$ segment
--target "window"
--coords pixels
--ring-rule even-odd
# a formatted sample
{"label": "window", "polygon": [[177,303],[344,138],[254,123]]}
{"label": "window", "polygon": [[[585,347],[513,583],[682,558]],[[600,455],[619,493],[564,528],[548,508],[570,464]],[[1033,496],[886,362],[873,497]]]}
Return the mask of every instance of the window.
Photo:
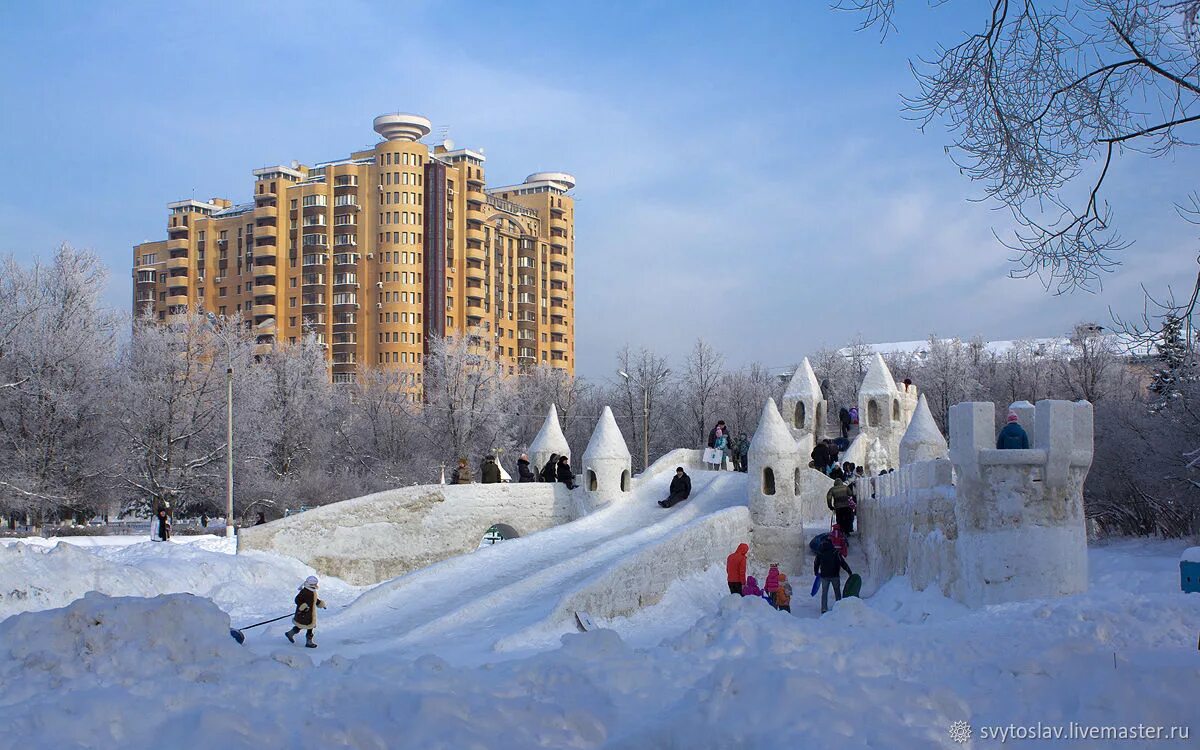
{"label": "window", "polygon": [[793,426],[798,429],[801,429],[805,427],[805,404],[801,401],[796,404],[794,415]]}
{"label": "window", "polygon": [[326,246],[328,242],[327,236],[323,234],[304,234],[302,242],[302,246]]}
{"label": "window", "polygon": [[770,496],[776,494],[775,478],[773,470],[769,467],[764,467],[762,473],[762,494]]}
{"label": "window", "polygon": [[315,195],[310,195],[304,196],[302,200],[304,207],[323,206],[327,206],[327,200],[325,195],[317,194]]}
{"label": "window", "polygon": [[219,297],[226,297],[227,295],[227,287],[219,287],[218,294]]}
{"label": "window", "polygon": [[[353,194],[349,194],[345,195],[339,195],[335,197],[335,206],[341,206],[358,205],[357,196]],[[326,205],[323,201],[320,205]],[[324,201],[324,196],[320,196]]]}

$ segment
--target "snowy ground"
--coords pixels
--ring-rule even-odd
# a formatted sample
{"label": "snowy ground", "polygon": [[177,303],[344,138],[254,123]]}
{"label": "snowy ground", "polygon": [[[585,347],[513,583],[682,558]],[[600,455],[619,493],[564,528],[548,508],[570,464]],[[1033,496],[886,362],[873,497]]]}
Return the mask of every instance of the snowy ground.
{"label": "snowy ground", "polygon": [[[260,554],[233,557],[218,538],[189,544],[35,547],[7,543],[0,551],[0,665],[0,748],[700,748],[862,747],[873,748],[984,747],[1002,742],[979,737],[989,725],[1054,726],[1180,725],[1191,730],[1187,740],[1060,740],[1051,747],[1199,747],[1200,595],[1179,594],[1177,559],[1185,544],[1123,540],[1091,549],[1091,590],[1086,595],[972,611],[932,593],[913,593],[902,578],[888,583],[869,600],[848,600],[820,619],[800,575],[791,617],[759,601],[726,596],[719,567],[677,582],[660,604],[606,624],[611,630],[565,636],[555,649],[485,664],[462,664],[400,648],[353,655],[335,639],[336,609],[359,591],[325,578],[322,595],[330,601],[330,636],[316,652],[288,645],[275,624],[240,647],[228,636],[230,611],[239,625],[276,613],[308,571],[296,561]],[[947,727],[962,719],[975,728],[971,744],[954,744]],[[92,589],[123,596],[187,590],[212,599],[184,595],[119,599],[84,592]],[[454,605],[453,590],[428,590],[429,603]],[[386,630],[381,613],[361,634]],[[377,601],[399,601],[385,588]]]}

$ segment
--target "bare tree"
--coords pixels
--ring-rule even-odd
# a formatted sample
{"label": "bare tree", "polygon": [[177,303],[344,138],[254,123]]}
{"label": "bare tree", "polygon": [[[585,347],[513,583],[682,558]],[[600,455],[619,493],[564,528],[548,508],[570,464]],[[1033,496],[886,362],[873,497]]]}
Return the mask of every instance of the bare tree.
{"label": "bare tree", "polygon": [[[990,0],[981,28],[912,67],[919,91],[905,100],[907,108],[925,127],[936,120],[944,123],[953,139],[948,151],[963,174],[984,184],[987,197],[1008,209],[1020,228],[1004,243],[1019,254],[1015,276],[1037,276],[1057,292],[1098,286],[1103,273],[1111,269],[1127,243],[1112,228],[1112,211],[1104,196],[1104,183],[1119,157],[1132,150],[1163,157],[1195,141],[1185,139],[1200,126],[1200,0],[1102,0],[1045,2]],[[894,0],[848,0],[838,6],[864,13],[865,24],[886,30],[892,26]]]}
{"label": "bare tree", "polygon": [[1080,323],[1073,328],[1062,356],[1058,357],[1058,371],[1062,379],[1064,392],[1076,400],[1082,399],[1097,404],[1113,392],[1113,379],[1118,377],[1121,369],[1118,363],[1116,351],[1111,339],[1103,334],[1103,328],[1093,323]]}
{"label": "bare tree", "polygon": [[681,418],[683,445],[701,444],[706,440],[718,403],[724,357],[705,341],[698,339],[687,357],[680,380],[677,384]]}
{"label": "bare tree", "polygon": [[[666,422],[660,418],[660,412],[667,413],[666,409],[660,409],[660,402],[665,399],[670,371],[666,359],[644,348],[635,353],[626,346],[617,353],[618,371],[627,374],[615,381],[614,388],[619,397],[626,424],[623,428],[632,455],[640,459],[643,453],[643,420],[649,424],[649,443],[652,454],[658,451],[658,447],[670,442],[671,431],[666,428]],[[635,459],[634,463],[644,469],[644,462]]]}

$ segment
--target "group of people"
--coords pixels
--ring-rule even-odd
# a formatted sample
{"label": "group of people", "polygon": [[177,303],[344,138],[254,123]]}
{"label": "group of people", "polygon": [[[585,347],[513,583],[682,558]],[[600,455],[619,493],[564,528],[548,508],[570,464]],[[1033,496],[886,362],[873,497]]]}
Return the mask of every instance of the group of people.
{"label": "group of people", "polygon": [[[713,470],[724,469],[727,461],[732,463],[733,470],[746,473],[750,440],[746,433],[741,433],[735,437],[724,421],[720,419],[708,435],[705,463]],[[716,457],[716,461],[708,460]]]}
{"label": "group of people", "polygon": [[[790,613],[793,591],[786,574],[781,571],[778,563],[771,563],[764,582],[761,587],[755,576],[747,574],[749,545],[743,542],[728,556],[726,565],[729,594],[762,597],[776,609]],[[815,551],[813,597],[819,585],[821,593],[821,614],[828,611],[828,592],[832,587],[836,602],[844,598],[841,583],[841,571],[854,575],[843,554],[829,538],[823,538]]]}
{"label": "group of people", "polygon": [[[575,475],[570,465],[569,456],[553,454],[543,467],[536,474],[527,454],[522,454],[517,462],[518,483],[536,482],[563,483],[570,489],[575,489]],[[480,482],[484,484],[501,483],[505,478],[495,454],[489,454],[479,463]],[[449,484],[470,484],[474,481],[466,458],[460,458],[450,477]]]}

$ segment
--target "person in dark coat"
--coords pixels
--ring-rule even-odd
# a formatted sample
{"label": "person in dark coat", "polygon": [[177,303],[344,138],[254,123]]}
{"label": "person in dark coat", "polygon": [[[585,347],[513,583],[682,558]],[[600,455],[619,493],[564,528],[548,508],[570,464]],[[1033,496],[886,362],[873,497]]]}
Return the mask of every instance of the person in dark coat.
{"label": "person in dark coat", "polygon": [[848,534],[852,531],[854,513],[851,498],[851,491],[844,481],[844,476],[841,469],[835,469],[832,475],[835,484],[827,491],[827,506],[835,514],[836,522],[843,533]]}
{"label": "person in dark coat", "polygon": [[848,438],[852,420],[848,408],[843,406],[839,411],[839,420],[841,428],[842,438]]}
{"label": "person in dark coat", "polygon": [[812,461],[811,466],[819,471],[825,472],[830,462],[828,448],[827,444],[823,441],[818,441],[812,450],[810,454]]}
{"label": "person in dark coat", "polygon": [[549,459],[540,472],[540,481],[550,483],[556,482],[557,478],[559,454],[551,454]]}
{"label": "person in dark coat", "polygon": [[673,478],[670,485],[670,494],[665,500],[659,501],[660,507],[669,508],[681,501],[685,500],[690,496],[691,486],[691,480],[682,467],[677,467],[675,476]]}
{"label": "person in dark coat", "polygon": [[265,512],[260,511],[257,515],[256,521],[254,525],[262,525],[266,523]]}
{"label": "person in dark coat", "polygon": [[156,515],[158,525],[157,532],[158,539],[161,541],[168,541],[170,536],[170,526],[171,524],[169,515],[165,507],[159,509]]}
{"label": "person in dark coat", "polygon": [[460,458],[455,469],[452,473],[450,480],[450,484],[468,484],[472,483],[472,477],[467,462],[467,458]]}
{"label": "person in dark coat", "polygon": [[821,610],[822,614],[828,611],[828,590],[831,585],[834,589],[835,601],[839,601],[842,597],[841,591],[840,572],[843,568],[849,575],[854,573],[830,540],[826,538],[819,546],[814,564],[814,575],[819,576],[821,580]]}
{"label": "person in dark coat", "polygon": [[494,455],[489,455],[485,457],[481,470],[481,483],[487,484],[496,483],[501,483],[502,479],[500,468]]}
{"label": "person in dark coat", "polygon": [[571,490],[576,489],[574,480],[575,476],[570,466],[568,457],[564,455],[558,458],[557,475],[557,481],[564,484]]}
{"label": "person in dark coat", "polygon": [[1029,441],[1027,433],[1019,423],[1019,418],[1015,412],[1009,411],[1007,419],[1007,424],[998,435],[996,448],[1001,449],[1029,449]]}
{"label": "person in dark coat", "polygon": [[518,483],[535,482],[536,478],[530,467],[530,462],[527,454],[522,454],[517,462],[518,478]]}
{"label": "person in dark coat", "polygon": [[293,627],[284,634],[290,642],[295,643],[295,637],[302,629],[307,631],[305,647],[316,648],[314,640],[314,632],[317,625],[317,608],[325,608],[325,603],[317,597],[318,579],[314,576],[309,576],[302,585],[294,600],[296,608],[293,618]]}

